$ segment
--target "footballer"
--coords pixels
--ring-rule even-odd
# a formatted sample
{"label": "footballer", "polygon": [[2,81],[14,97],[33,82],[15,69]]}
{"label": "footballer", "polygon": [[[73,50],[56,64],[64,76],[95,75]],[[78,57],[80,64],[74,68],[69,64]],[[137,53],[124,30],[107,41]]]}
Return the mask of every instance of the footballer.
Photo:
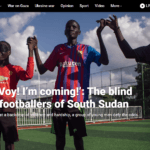
{"label": "footballer", "polygon": [[[32,78],[33,76],[34,65],[33,56],[33,50],[34,46],[32,42],[31,41],[29,45],[28,43],[29,55],[27,65],[27,69],[25,70],[21,67],[17,65],[12,65],[9,61],[9,57],[11,54],[11,47],[9,43],[5,41],[0,41],[0,87],[1,89],[5,88],[6,89],[15,90],[17,89],[17,85],[19,80],[23,80],[25,81]],[[0,122],[0,135],[3,134],[3,138],[5,142],[5,150],[14,150],[14,142],[18,141],[19,139],[18,137],[16,115],[15,116],[16,110],[15,106],[14,108],[10,107],[6,108],[2,105],[2,106],[0,109],[0,115],[1,113]],[[0,95],[0,99],[7,103],[14,102],[15,104],[16,98],[16,93],[14,97],[12,92],[10,95],[9,95],[5,93],[2,95]],[[16,57],[18,57],[17,55],[16,53]]]}
{"label": "footballer", "polygon": [[[90,70],[90,66],[92,62],[96,63],[99,67],[101,64],[108,65],[109,61],[106,49],[102,39],[101,33],[106,25],[106,21],[103,19],[97,21],[100,25],[97,30],[96,34],[97,34],[100,46],[100,50],[99,52],[89,45],[81,44],[77,42],[77,38],[81,33],[80,26],[76,20],[70,20],[66,23],[65,32],[64,32],[67,38],[67,42],[56,46],[44,64],[42,62],[39,55],[37,45],[34,49],[37,66],[40,74],[44,74],[47,70],[54,71],[55,67],[58,67],[58,71],[57,78],[55,84],[55,89],[61,89],[61,87],[71,90],[72,89],[80,88],[80,91],[73,98],[69,95],[54,95],[53,98],[52,103],[55,104],[55,102],[61,102],[63,99],[65,102],[63,108],[57,108],[53,105],[52,110],[53,114],[66,114],[65,116],[61,115],[57,115],[53,116],[52,121],[53,122],[51,130],[52,133],[56,134],[56,150],[64,150],[65,144],[65,140],[66,124],[68,124],[70,135],[74,137],[74,143],[76,150],[83,150],[84,146],[82,137],[87,136],[85,122],[83,115],[84,111],[82,108],[74,108],[76,107],[71,108],[67,107],[67,100],[71,100],[74,102],[85,102],[88,98],[88,91],[87,87],[89,87]],[[30,38],[30,40],[37,44],[37,39]],[[81,115],[75,115],[79,113]]]}

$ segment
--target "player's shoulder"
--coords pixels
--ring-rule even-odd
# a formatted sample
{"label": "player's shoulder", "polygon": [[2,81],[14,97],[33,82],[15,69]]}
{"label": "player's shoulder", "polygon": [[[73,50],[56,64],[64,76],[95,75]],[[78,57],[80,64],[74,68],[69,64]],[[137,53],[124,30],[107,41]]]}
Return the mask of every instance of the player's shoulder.
{"label": "player's shoulder", "polygon": [[78,50],[87,50],[87,52],[90,46],[86,44],[78,43],[77,46],[78,46]]}
{"label": "player's shoulder", "polygon": [[16,70],[16,71],[24,69],[21,67],[22,66],[10,64],[9,67],[12,69]]}
{"label": "player's shoulder", "polygon": [[93,47],[89,45],[85,44],[80,44],[81,46],[80,47],[84,48],[82,49],[87,49],[88,54],[89,53],[94,52],[96,52],[96,49]]}
{"label": "player's shoulder", "polygon": [[64,54],[68,51],[65,51],[70,49],[70,47],[66,44],[68,43],[63,43],[65,44],[60,44],[56,46],[55,46],[54,50],[55,54],[59,55],[58,56],[63,54],[64,52]]}
{"label": "player's shoulder", "polygon": [[8,66],[7,64],[7,68],[6,72],[9,71],[10,71],[10,74],[15,74],[24,69],[20,66],[18,65],[9,64]]}
{"label": "player's shoulder", "polygon": [[54,49],[55,50],[59,50],[63,48],[65,48],[65,44],[59,44],[55,46]]}
{"label": "player's shoulder", "polygon": [[15,68],[13,69],[17,68],[17,65],[10,64],[6,67],[9,68]]}
{"label": "player's shoulder", "polygon": [[82,47],[87,47],[89,49],[94,49],[94,47],[90,46],[91,45],[83,44],[79,43],[78,45]]}
{"label": "player's shoulder", "polygon": [[85,47],[89,47],[89,45],[80,43],[76,44],[79,46]]}
{"label": "player's shoulder", "polygon": [[22,66],[11,64],[9,65],[13,68],[17,68]]}

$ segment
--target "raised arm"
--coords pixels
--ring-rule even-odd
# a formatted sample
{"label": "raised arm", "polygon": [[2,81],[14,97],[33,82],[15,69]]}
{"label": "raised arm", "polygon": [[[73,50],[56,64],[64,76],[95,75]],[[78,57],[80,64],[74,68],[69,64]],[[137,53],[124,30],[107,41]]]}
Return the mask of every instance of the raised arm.
{"label": "raised arm", "polygon": [[44,66],[44,65],[41,60],[39,54],[37,45],[38,41],[36,37],[34,35],[34,38],[32,38],[30,37],[28,41],[28,44],[33,44],[34,46],[34,50],[36,62],[38,70],[40,74],[44,74],[47,70]]}
{"label": "raised arm", "polygon": [[34,69],[34,62],[33,57],[34,43],[28,43],[29,37],[27,40],[27,43],[29,51],[29,55],[27,63],[27,67],[25,71],[22,67],[18,66],[17,67],[17,71],[16,69],[17,73],[18,79],[24,80],[25,81],[32,78],[33,77]]}
{"label": "raised arm", "polygon": [[102,20],[98,20],[95,22],[100,23],[100,26],[97,30],[97,34],[99,42],[101,54],[101,56],[99,60],[100,62],[101,63],[105,65],[108,65],[109,61],[108,59],[108,55],[104,44],[103,41],[101,34],[102,31],[106,25],[106,23],[104,19],[100,19]]}
{"label": "raised arm", "polygon": [[114,32],[118,42],[119,46],[123,53],[126,58],[135,58],[136,56],[135,57],[135,53],[134,51],[128,43],[124,38],[121,31],[119,26],[118,24],[118,20],[116,16],[114,15],[113,14],[114,20],[111,16],[110,18],[109,16],[110,20],[106,20],[106,25],[108,25]]}

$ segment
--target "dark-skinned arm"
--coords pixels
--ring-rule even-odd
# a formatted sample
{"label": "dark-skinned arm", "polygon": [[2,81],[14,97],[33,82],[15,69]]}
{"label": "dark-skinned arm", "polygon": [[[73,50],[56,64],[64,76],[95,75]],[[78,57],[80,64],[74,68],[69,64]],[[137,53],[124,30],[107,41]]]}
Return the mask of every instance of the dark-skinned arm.
{"label": "dark-skinned arm", "polygon": [[99,42],[101,54],[101,56],[99,60],[99,62],[103,64],[104,65],[108,65],[109,63],[108,55],[103,41],[101,33],[105,26],[105,20],[103,19],[99,20],[97,20],[97,23],[100,22],[100,26],[97,30],[97,35]]}
{"label": "dark-skinned arm", "polygon": [[113,14],[114,20],[112,17],[108,17],[112,20],[110,21],[111,20],[106,20],[106,25],[107,25],[113,30],[114,30],[115,35],[119,46],[121,50],[126,58],[136,58],[135,52],[134,51],[128,43],[124,38],[121,31],[119,26],[118,25],[118,21],[116,16],[114,15]]}

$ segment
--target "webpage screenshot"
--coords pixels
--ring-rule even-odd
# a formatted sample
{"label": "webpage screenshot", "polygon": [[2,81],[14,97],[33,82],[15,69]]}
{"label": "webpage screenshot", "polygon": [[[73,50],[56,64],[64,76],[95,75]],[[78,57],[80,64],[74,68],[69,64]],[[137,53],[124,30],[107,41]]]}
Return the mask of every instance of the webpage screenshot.
{"label": "webpage screenshot", "polygon": [[122,2],[118,3],[93,3],[81,4],[73,3],[12,3],[0,4],[0,150],[18,149],[27,150],[33,149],[80,150],[96,150],[100,149],[115,150],[123,149],[142,150],[140,149],[148,150],[150,146],[149,142],[150,138],[150,35],[150,3],[146,2],[136,2],[132,4]]}

